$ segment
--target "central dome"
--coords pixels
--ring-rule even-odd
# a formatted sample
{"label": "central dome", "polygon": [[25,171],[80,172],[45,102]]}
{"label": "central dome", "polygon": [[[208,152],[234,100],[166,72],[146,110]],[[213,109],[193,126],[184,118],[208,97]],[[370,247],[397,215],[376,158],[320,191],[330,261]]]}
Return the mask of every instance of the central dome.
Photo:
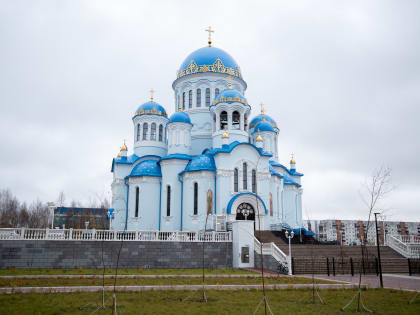
{"label": "central dome", "polygon": [[178,73],[178,77],[180,77],[191,74],[205,72],[213,72],[224,73],[238,77],[242,78],[241,77],[240,69],[233,57],[223,50],[219,48],[207,46],[199,49],[193,52],[184,60],[179,69]]}

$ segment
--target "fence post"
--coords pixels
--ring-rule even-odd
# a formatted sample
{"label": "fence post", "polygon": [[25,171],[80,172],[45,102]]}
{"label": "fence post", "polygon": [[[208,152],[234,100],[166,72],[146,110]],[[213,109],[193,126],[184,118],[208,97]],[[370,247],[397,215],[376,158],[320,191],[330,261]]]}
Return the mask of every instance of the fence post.
{"label": "fence post", "polygon": [[379,270],[378,265],[379,267],[379,262],[377,257],[375,257],[375,267],[376,275],[379,276]]}
{"label": "fence post", "polygon": [[408,264],[408,268],[409,276],[411,276],[412,275],[411,264],[410,258],[407,259]]}
{"label": "fence post", "polygon": [[335,259],[336,258],[332,257],[333,272],[333,274],[334,278],[336,274],[335,271]]}
{"label": "fence post", "polygon": [[21,236],[20,234],[22,240],[23,239],[24,239],[25,230],[26,229],[22,227],[21,230]]}
{"label": "fence post", "polygon": [[352,257],[350,257],[350,263],[351,271],[351,275],[354,276],[354,269]]}
{"label": "fence post", "polygon": [[73,228],[70,228],[69,231],[69,240],[72,240],[73,238],[73,234],[72,236],[73,232]]}
{"label": "fence post", "polygon": [[296,274],[295,273],[295,268],[294,257],[291,257],[292,267],[291,265],[292,269],[292,275]]}
{"label": "fence post", "polygon": [[329,264],[329,260],[327,256],[326,260],[327,266],[327,275],[330,276]]}

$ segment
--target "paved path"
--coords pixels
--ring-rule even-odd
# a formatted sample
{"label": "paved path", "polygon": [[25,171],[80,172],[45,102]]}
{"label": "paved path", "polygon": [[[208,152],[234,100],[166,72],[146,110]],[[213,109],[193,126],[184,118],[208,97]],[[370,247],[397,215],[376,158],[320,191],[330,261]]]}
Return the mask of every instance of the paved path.
{"label": "paved path", "polygon": [[[407,290],[420,291],[420,277],[408,276],[409,275],[387,274],[383,274],[384,288],[388,288],[402,290]],[[359,276],[357,275],[353,276],[349,275],[338,275],[334,276],[320,275],[316,275],[315,278],[325,280],[330,280],[344,281],[349,283],[358,284],[359,280]],[[362,284],[367,285],[372,288],[376,288],[380,287],[379,277],[375,275],[362,275]],[[310,275],[306,275],[306,277],[311,277]]]}
{"label": "paved path", "polygon": [[[80,292],[93,292],[102,291],[102,286],[68,286],[66,287],[28,287],[0,288],[0,293],[12,294],[13,293],[57,293]],[[182,290],[193,291],[202,290],[203,286],[199,285],[151,285],[147,286],[115,286],[116,291],[137,291],[160,290]],[[206,285],[203,287],[207,290],[211,289],[220,290],[245,290],[256,289],[261,290],[263,285]],[[313,284],[269,284],[264,286],[268,289],[288,289],[311,288]],[[317,284],[318,288],[323,289],[351,289],[357,287],[355,284]],[[105,291],[113,291],[114,287],[112,286],[104,286]]]}

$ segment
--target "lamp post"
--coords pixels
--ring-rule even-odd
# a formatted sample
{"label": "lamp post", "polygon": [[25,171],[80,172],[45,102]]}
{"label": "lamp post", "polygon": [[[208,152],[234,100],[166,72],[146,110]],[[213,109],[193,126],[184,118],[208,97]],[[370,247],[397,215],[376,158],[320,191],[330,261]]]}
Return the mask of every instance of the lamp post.
{"label": "lamp post", "polygon": [[242,210],[244,211],[242,212],[245,218],[245,220],[247,220],[247,216],[248,217],[250,213],[249,209],[244,209],[246,210]]}
{"label": "lamp post", "polygon": [[291,240],[294,236],[294,232],[292,230],[290,234],[289,233],[287,229],[285,232],[286,239],[287,237],[289,241],[289,253],[288,257],[289,263],[289,275],[292,275],[292,263],[291,256]]}
{"label": "lamp post", "polygon": [[381,288],[383,288],[383,280],[382,273],[381,258],[380,254],[379,239],[378,231],[377,220],[377,215],[381,213],[374,213],[375,217],[375,221],[376,233],[377,253],[378,253],[379,269],[380,283]]}

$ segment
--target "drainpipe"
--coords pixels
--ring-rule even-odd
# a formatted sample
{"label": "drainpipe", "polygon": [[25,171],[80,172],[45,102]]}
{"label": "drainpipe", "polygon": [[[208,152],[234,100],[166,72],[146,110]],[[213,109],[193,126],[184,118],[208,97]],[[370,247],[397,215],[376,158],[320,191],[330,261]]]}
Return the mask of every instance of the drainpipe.
{"label": "drainpipe", "polygon": [[217,171],[215,171],[214,174],[214,214],[218,213],[216,211],[216,202],[217,198],[216,200],[217,194]]}
{"label": "drainpipe", "polygon": [[159,212],[158,227],[159,232],[161,228],[161,202],[162,186],[162,180],[160,180],[160,189],[159,204]]}
{"label": "drainpipe", "polygon": [[127,230],[128,220],[128,208],[129,192],[129,186],[127,182],[128,182],[128,177],[127,175],[124,179],[124,183],[125,183],[127,189],[126,200],[126,211],[125,226],[124,230]]}
{"label": "drainpipe", "polygon": [[181,218],[180,225],[180,231],[184,230],[183,229],[183,182],[181,173],[179,174],[178,175],[178,180],[180,181],[181,185],[181,208],[180,215],[181,213],[180,218]]}

